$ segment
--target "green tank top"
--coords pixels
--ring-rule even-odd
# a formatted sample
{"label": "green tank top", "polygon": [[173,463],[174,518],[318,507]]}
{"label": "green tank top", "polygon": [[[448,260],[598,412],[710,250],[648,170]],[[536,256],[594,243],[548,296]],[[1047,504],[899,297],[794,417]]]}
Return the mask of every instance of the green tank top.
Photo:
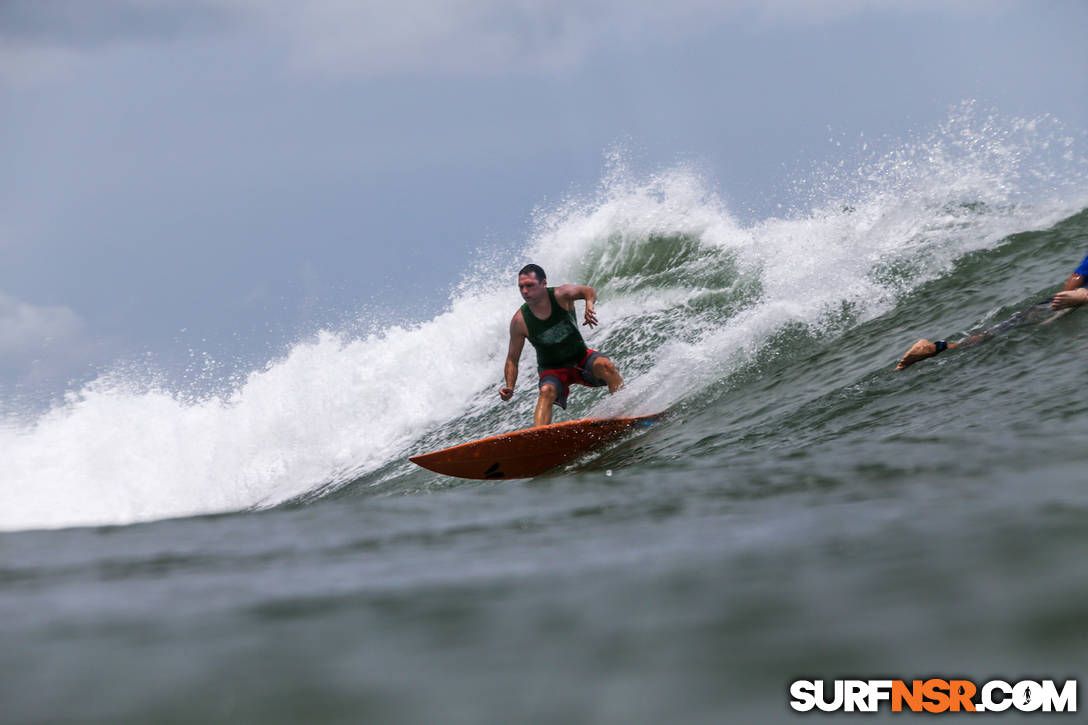
{"label": "green tank top", "polygon": [[569,367],[578,365],[585,356],[588,350],[576,324],[575,313],[565,309],[557,302],[553,286],[547,289],[552,308],[551,314],[546,320],[542,320],[533,315],[527,303],[522,305],[521,310],[528,332],[528,338],[536,351],[539,370]]}

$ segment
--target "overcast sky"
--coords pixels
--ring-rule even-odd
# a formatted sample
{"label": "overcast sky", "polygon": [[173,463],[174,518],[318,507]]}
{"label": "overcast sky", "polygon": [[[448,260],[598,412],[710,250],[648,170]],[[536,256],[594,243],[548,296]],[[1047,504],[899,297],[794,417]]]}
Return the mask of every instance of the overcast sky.
{"label": "overcast sky", "polygon": [[439,308],[480,247],[517,249],[529,233],[531,212],[599,180],[609,148],[624,145],[646,170],[688,161],[707,171],[739,217],[771,210],[792,169],[834,153],[827,136],[872,137],[933,129],[956,103],[971,99],[1011,116],[1054,115],[1076,132],[1088,128],[1088,3],[1072,0],[730,2],[726,0],[396,0],[97,0],[4,0],[0,5],[0,387],[50,385],[101,363],[150,350],[168,356],[190,347],[271,349],[293,336],[379,307],[392,318],[422,319]]}

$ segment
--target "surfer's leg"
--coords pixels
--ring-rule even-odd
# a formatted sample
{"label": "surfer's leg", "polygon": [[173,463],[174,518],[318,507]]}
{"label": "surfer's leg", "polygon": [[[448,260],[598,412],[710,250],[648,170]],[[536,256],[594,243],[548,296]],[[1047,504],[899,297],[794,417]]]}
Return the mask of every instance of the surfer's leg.
{"label": "surfer's leg", "polygon": [[961,346],[974,344],[992,336],[988,331],[968,337],[958,342],[942,342],[936,343],[923,339],[917,341],[897,363],[896,370],[902,370],[915,363],[934,356],[946,349],[951,349]]}
{"label": "surfer's leg", "polygon": [[917,362],[939,354],[936,344],[925,339],[920,339],[901,357],[896,366],[896,370],[902,370]]}
{"label": "surfer's leg", "polygon": [[534,426],[539,426],[551,424],[552,419],[552,408],[555,403],[558,396],[558,390],[552,383],[548,382],[541,385],[538,400],[534,414]]}
{"label": "surfer's leg", "polygon": [[[901,370],[919,361],[936,355],[944,349],[972,345],[999,335],[1014,327],[1033,322],[1050,311],[1049,301],[1045,301],[1019,312],[1006,320],[982,331],[969,336],[957,342],[949,342],[939,349],[935,343],[922,339],[915,343],[898,362],[896,369]],[[1049,317],[1040,324],[1051,321],[1054,317]]]}
{"label": "surfer's leg", "polygon": [[592,364],[592,373],[598,379],[605,382],[608,386],[610,394],[615,392],[624,386],[622,377],[615,366],[609,358],[601,356],[596,358]]}

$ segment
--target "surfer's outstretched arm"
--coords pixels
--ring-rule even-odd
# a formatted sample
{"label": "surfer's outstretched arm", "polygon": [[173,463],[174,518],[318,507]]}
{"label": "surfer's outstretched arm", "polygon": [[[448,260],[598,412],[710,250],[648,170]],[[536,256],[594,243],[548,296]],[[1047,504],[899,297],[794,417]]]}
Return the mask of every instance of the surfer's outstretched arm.
{"label": "surfer's outstretched arm", "polygon": [[565,308],[573,311],[573,301],[578,300],[584,300],[586,304],[583,326],[595,327],[598,323],[594,308],[597,297],[595,289],[589,286],[567,284],[559,286],[555,290],[556,299]]}
{"label": "surfer's outstretched arm", "polygon": [[513,394],[518,375],[518,366],[525,341],[528,336],[528,331],[520,310],[512,318],[510,325],[510,338],[507,357],[504,366],[504,375],[505,385],[499,391],[500,398],[504,401],[510,400]]}

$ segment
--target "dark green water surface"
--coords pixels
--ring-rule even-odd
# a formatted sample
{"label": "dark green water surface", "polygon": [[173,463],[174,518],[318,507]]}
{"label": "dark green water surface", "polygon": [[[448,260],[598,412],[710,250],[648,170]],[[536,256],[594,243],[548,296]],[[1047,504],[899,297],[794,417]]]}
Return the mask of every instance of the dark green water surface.
{"label": "dark green water surface", "polygon": [[[670,420],[576,468],[529,481],[455,483],[398,463],[326,495],[269,510],[113,527],[0,533],[0,722],[616,723],[755,723],[804,719],[789,710],[788,686],[793,679],[962,677],[967,679],[1084,678],[1088,661],[1088,408],[1083,390],[1088,364],[1088,313],[1081,310],[1050,325],[1018,327],[982,344],[894,372],[895,359],[919,336],[933,339],[996,323],[1052,293],[1088,248],[1088,214],[1081,213],[1051,229],[1017,235],[993,249],[965,254],[951,271],[904,294],[891,312],[822,333],[785,330],[770,350],[675,405]],[[1082,719],[1005,714],[1000,722]]]}

